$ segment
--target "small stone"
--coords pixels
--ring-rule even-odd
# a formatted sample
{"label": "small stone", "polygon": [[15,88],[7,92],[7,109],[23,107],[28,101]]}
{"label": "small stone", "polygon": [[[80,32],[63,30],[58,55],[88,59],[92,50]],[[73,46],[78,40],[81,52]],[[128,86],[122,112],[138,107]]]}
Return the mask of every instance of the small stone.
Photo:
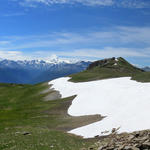
{"label": "small stone", "polygon": [[28,132],[24,132],[23,135],[30,135],[30,133]]}
{"label": "small stone", "polygon": [[110,147],[108,147],[107,150],[114,150],[114,147],[112,146]]}
{"label": "small stone", "polygon": [[138,143],[137,143],[133,145],[134,147],[138,148],[142,145]]}
{"label": "small stone", "polygon": [[140,137],[135,140],[137,141],[141,141],[142,143],[146,141],[148,138],[147,136],[143,137]]}
{"label": "small stone", "polygon": [[125,145],[120,145],[122,146],[119,146],[118,150],[120,150],[124,149]]}
{"label": "small stone", "polygon": [[99,138],[99,135],[96,135],[95,138]]}
{"label": "small stone", "polygon": [[113,128],[111,132],[114,133],[116,132],[116,128]]}
{"label": "small stone", "polygon": [[142,144],[142,148],[146,149],[150,149],[150,142],[145,142]]}
{"label": "small stone", "polygon": [[126,146],[125,145],[124,150],[132,150],[131,146]]}
{"label": "small stone", "polygon": [[53,148],[55,146],[52,145],[49,147]]}
{"label": "small stone", "polygon": [[134,135],[130,135],[128,138],[129,141],[133,140],[135,137]]}
{"label": "small stone", "polygon": [[103,146],[102,146],[97,149],[99,150],[103,150]]}
{"label": "small stone", "polygon": [[140,136],[140,132],[135,132],[135,137],[139,137]]}
{"label": "small stone", "polygon": [[140,150],[140,149],[136,147],[133,147],[130,149],[135,150]]}

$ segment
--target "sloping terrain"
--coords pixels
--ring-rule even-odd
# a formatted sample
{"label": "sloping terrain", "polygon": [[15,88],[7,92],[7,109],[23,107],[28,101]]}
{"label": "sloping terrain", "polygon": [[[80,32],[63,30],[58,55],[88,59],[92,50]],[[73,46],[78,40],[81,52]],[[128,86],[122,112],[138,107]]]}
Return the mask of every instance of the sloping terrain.
{"label": "sloping terrain", "polygon": [[57,150],[78,150],[83,147],[87,147],[92,144],[97,140],[91,139],[85,140],[80,137],[68,134],[65,132],[75,128],[83,126],[100,120],[101,116],[97,115],[78,117],[72,117],[67,114],[68,107],[70,106],[74,96],[62,99],[56,100],[45,101],[45,97],[55,91],[49,89],[48,83],[44,83],[40,84],[34,85],[10,84],[0,84],[0,150],[50,150],[48,149]]}

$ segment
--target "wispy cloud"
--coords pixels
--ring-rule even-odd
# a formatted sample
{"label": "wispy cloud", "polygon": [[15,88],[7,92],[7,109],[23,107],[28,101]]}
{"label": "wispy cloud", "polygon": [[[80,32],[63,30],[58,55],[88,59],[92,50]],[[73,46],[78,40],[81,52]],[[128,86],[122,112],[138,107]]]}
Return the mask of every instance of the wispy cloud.
{"label": "wispy cloud", "polygon": [[135,49],[119,47],[118,48],[116,47],[105,47],[101,49],[79,49],[67,52],[60,52],[56,55],[62,56],[73,57],[91,58],[91,59],[93,58],[98,59],[102,58],[115,57],[137,57],[137,58],[139,57],[150,58],[150,46],[149,48],[141,49]]}
{"label": "wispy cloud", "polygon": [[116,46],[119,47],[132,47],[137,45],[146,47],[150,46],[150,27],[126,27],[120,26],[122,27],[114,27],[108,30],[109,29],[103,29],[94,31],[82,32],[78,33],[74,32],[60,32],[52,33],[41,35],[18,36],[8,36],[0,37],[0,49],[6,50],[31,49],[36,48],[61,49],[59,48],[67,49],[79,47],[82,48],[91,47],[89,48],[100,47]]}
{"label": "wispy cloud", "polygon": [[0,41],[0,46],[4,46],[5,45],[10,44],[10,41]]}
{"label": "wispy cloud", "polygon": [[[58,32],[41,35],[17,36],[8,36],[0,37],[0,51],[1,51],[0,55],[7,57],[7,55],[10,57],[15,57],[15,54],[18,59],[18,54],[20,55],[20,59],[27,59],[27,57],[32,58],[45,58],[45,59],[49,56],[53,54],[57,54],[58,56],[65,57],[72,57],[77,56],[75,57],[95,58],[102,58],[115,56],[117,57],[121,56],[125,57],[129,57],[150,58],[150,27],[126,27],[120,26],[118,27],[114,27],[110,29],[103,29],[85,32]],[[11,53],[11,51],[18,52],[22,52],[20,53]]]}
{"label": "wispy cloud", "polygon": [[52,51],[54,50],[46,51],[38,51],[30,52],[12,51],[0,51],[0,58],[5,58],[13,60],[26,60],[39,59],[48,60],[52,58],[54,54],[61,58],[65,59],[69,59],[88,60],[94,60],[106,58],[112,57],[116,57],[135,58],[142,58],[149,59],[150,57],[150,47],[149,47],[142,49],[135,49],[119,47],[118,48],[114,47],[105,47],[101,49],[80,49],[74,49],[70,51]]}
{"label": "wispy cloud", "polygon": [[0,58],[4,59],[17,60],[24,60],[28,57],[27,56],[23,56],[25,55],[20,51],[0,51]]}
{"label": "wispy cloud", "polygon": [[148,1],[146,1],[142,0],[144,1],[140,0],[127,0],[123,1],[121,0],[120,4],[117,5],[127,8],[149,8],[150,6],[150,2]]}
{"label": "wispy cloud", "polygon": [[53,51],[46,52],[44,51],[40,51],[34,52],[34,56],[36,54],[38,57],[43,56],[46,60],[47,58],[47,56],[49,56],[53,54],[55,54],[60,57],[71,58],[82,59],[80,58],[87,60],[94,60],[106,58],[113,57],[126,57],[146,58],[150,58],[150,47],[148,47],[144,49],[137,48],[137,49],[130,48],[118,47],[103,47],[105,48],[97,49],[91,49],[87,48],[83,49],[74,49],[70,51],[57,51],[59,52]]}
{"label": "wispy cloud", "polygon": [[97,6],[95,5],[100,6],[109,6],[113,4],[113,0],[24,0],[24,1],[20,3],[22,5],[31,7],[35,7],[37,3],[42,3],[46,5],[62,4],[72,4],[70,5],[75,4],[79,4],[91,6]]}
{"label": "wispy cloud", "polygon": [[21,2],[19,2],[21,5],[31,7],[36,7],[38,3],[44,4],[48,6],[54,5],[55,4],[59,5],[63,4],[67,4],[72,5],[79,4],[87,6],[114,6],[118,7],[135,8],[145,8],[150,7],[150,2],[146,1],[136,0],[124,0],[126,1],[118,0],[24,0]]}

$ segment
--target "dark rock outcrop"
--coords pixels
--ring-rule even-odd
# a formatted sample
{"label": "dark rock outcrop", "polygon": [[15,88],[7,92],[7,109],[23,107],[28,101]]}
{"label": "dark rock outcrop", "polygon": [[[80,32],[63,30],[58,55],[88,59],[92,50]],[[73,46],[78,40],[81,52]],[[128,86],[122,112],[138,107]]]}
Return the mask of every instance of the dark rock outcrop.
{"label": "dark rock outcrop", "polygon": [[87,69],[91,69],[98,66],[102,67],[112,62],[116,63],[115,62],[115,57],[111,58],[110,58],[96,61],[90,64]]}

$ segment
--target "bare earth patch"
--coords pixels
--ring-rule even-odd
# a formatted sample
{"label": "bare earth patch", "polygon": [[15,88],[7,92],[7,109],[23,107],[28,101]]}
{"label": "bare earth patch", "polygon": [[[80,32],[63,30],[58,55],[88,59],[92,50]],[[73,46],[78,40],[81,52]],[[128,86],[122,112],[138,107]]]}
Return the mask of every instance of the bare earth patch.
{"label": "bare earth patch", "polygon": [[105,118],[100,115],[89,115],[76,117],[72,116],[71,117],[68,113],[68,109],[72,103],[73,99],[77,96],[73,96],[66,99],[61,99],[61,93],[60,95],[59,91],[55,91],[54,89],[50,88],[45,90],[41,92],[47,96],[44,97],[44,101],[54,101],[54,103],[58,101],[62,105],[59,105],[53,109],[45,111],[50,115],[58,115],[60,120],[62,121],[62,123],[58,125],[57,125],[55,129],[61,130],[66,132],[76,128],[91,124],[92,123],[97,122]]}

